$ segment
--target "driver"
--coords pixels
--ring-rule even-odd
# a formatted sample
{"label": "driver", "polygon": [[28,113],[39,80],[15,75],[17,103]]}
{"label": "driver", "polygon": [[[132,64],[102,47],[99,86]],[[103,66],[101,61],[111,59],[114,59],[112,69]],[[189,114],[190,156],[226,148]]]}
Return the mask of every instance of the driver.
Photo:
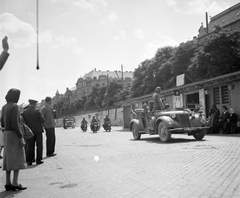
{"label": "driver", "polygon": [[142,119],[143,125],[145,129],[149,129],[149,124],[150,126],[149,121],[150,123],[149,118],[150,120],[149,112],[149,108],[147,104],[145,102],[143,105],[144,112],[143,110],[142,115]]}

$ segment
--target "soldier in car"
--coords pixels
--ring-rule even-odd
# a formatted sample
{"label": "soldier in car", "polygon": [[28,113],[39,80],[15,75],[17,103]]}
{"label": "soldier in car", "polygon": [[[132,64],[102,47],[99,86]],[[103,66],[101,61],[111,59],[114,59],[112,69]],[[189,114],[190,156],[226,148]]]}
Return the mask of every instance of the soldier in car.
{"label": "soldier in car", "polygon": [[162,89],[160,88],[162,87],[156,87],[155,92],[153,95],[154,104],[153,106],[153,110],[163,110],[165,109],[164,104],[161,98],[160,93]]}

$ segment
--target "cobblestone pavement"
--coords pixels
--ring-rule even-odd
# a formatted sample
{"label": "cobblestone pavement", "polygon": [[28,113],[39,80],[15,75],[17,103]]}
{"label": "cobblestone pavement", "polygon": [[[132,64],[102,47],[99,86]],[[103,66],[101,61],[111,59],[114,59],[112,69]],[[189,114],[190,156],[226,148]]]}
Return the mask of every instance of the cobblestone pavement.
{"label": "cobblestone pavement", "polygon": [[[78,128],[72,129],[56,129],[57,142],[56,147],[57,156],[49,158],[44,157],[44,164],[37,166],[34,164],[25,170],[20,171],[19,182],[23,185],[29,188],[24,191],[8,192],[4,190],[5,178],[5,172],[0,171],[0,198],[10,197],[11,198],[59,198],[63,197],[82,198],[121,198],[125,197],[150,198],[158,197],[169,198],[210,198],[208,197],[217,198],[240,198],[240,134],[232,135],[206,135],[203,141],[196,141],[192,136],[182,135],[173,135],[170,143],[162,143],[157,136],[142,135],[141,140],[137,141],[133,140],[131,132],[122,130],[122,127],[114,127],[112,132],[104,132],[101,128],[100,132],[94,134],[88,130],[85,134]],[[44,154],[46,152],[44,143]]]}

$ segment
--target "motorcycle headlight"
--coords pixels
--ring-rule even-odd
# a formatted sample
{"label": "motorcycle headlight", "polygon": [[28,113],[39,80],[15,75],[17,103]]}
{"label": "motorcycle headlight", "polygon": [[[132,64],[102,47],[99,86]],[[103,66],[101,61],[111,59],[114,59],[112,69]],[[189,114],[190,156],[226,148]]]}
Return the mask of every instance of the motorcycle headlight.
{"label": "motorcycle headlight", "polygon": [[170,116],[173,120],[176,116],[176,114],[170,114]]}

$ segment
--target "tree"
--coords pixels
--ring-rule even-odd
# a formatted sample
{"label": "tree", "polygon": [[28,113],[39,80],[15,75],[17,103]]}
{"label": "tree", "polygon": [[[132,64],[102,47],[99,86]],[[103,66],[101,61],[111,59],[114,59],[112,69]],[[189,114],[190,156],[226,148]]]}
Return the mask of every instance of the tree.
{"label": "tree", "polygon": [[170,81],[173,77],[173,75],[171,71],[171,62],[170,62],[173,57],[176,48],[168,46],[167,47],[159,48],[155,56],[155,60],[152,67],[151,72],[155,72],[155,87],[158,86],[162,87],[164,89],[168,88],[170,84],[169,83]]}
{"label": "tree", "polygon": [[143,61],[135,70],[133,74],[133,82],[131,92],[132,93],[131,97],[138,97],[143,95],[143,93],[147,93],[145,91],[149,85],[150,84],[150,80],[148,76],[148,72],[147,71],[149,66],[151,65],[152,61],[147,59],[148,60]]}
{"label": "tree", "polygon": [[199,42],[196,40],[192,40],[190,41],[185,42],[187,43],[182,43],[178,46],[174,52],[173,56],[171,59],[171,64],[170,62],[171,67],[171,71],[173,76],[176,76],[181,74],[186,73],[189,75],[192,75],[188,72],[188,68],[190,64],[191,66],[191,60],[194,56],[195,54],[198,50],[199,46]]}
{"label": "tree", "polygon": [[231,32],[222,30],[214,33],[215,34],[210,35],[200,48],[193,59],[192,58],[192,63],[190,67],[191,72],[196,80],[207,79],[222,75],[236,71],[239,71],[240,67],[240,32],[238,31]]}

